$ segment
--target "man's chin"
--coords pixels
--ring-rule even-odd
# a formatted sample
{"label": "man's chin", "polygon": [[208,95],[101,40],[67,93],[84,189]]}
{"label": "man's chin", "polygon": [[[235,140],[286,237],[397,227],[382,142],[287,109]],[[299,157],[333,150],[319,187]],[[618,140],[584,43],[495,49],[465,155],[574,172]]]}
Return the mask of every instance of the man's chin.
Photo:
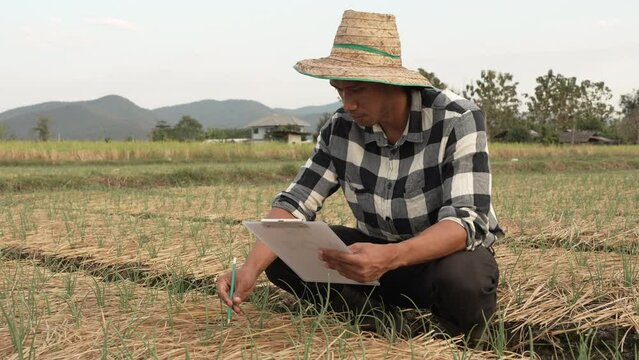
{"label": "man's chin", "polygon": [[358,125],[365,127],[368,126],[372,126],[373,124],[372,122],[365,118],[361,117],[356,118],[352,117],[353,121]]}

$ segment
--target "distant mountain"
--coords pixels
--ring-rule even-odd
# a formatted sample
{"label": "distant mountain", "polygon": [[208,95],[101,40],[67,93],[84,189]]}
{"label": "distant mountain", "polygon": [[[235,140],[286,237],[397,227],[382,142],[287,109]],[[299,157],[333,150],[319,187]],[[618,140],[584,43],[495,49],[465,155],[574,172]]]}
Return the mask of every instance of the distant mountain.
{"label": "distant mountain", "polygon": [[0,114],[0,121],[8,126],[10,133],[18,138],[24,139],[33,138],[34,134],[32,129],[36,124],[38,117],[47,117],[50,122],[50,130],[51,138],[74,139],[96,140],[109,138],[116,139],[124,139],[130,137],[141,139],[145,139],[158,120],[152,112],[142,108],[125,98],[115,95],[109,95],[95,100],[72,102],[49,102],[10,110]]}
{"label": "distant mountain", "polygon": [[307,122],[312,125],[306,129],[310,132],[315,132],[317,124],[319,120],[324,113],[333,113],[342,106],[340,102],[331,103],[331,104],[316,106],[308,106],[290,110],[287,109],[277,108],[272,109],[278,113],[291,115],[295,116]]}
{"label": "distant mountain", "polygon": [[163,120],[172,125],[177,124],[184,114],[195,118],[206,128],[241,128],[253,121],[274,114],[293,115],[309,123],[308,131],[313,132],[322,113],[333,112],[341,106],[339,102],[318,106],[307,106],[295,109],[271,108],[254,100],[204,100],[185,104],[163,107],[152,110],[142,108],[125,98],[115,95],[109,95],[95,100],[70,102],[49,102],[13,109],[0,113],[0,122],[8,126],[10,134],[22,139],[30,139],[36,137],[32,129],[36,124],[38,117],[43,116],[49,118],[51,138],[57,138],[58,133],[62,139],[77,139],[96,140],[108,138],[117,139],[133,138],[146,139],[159,120]]}
{"label": "distant mountain", "polygon": [[164,107],[152,110],[157,117],[164,120],[173,125],[178,123],[182,116],[187,115],[197,119],[206,128],[240,128],[259,118],[274,114],[272,109],[256,101],[248,100],[227,100],[223,101],[211,100],[204,100],[196,102]]}
{"label": "distant mountain", "polygon": [[66,102],[46,102],[43,103],[27,106],[17,108],[6,111],[0,114],[0,121],[24,114],[45,112],[50,110],[70,103]]}
{"label": "distant mountain", "polygon": [[337,102],[325,105],[313,106],[307,106],[296,109],[291,110],[280,108],[274,108],[273,110],[278,113],[286,114],[296,116],[305,116],[313,114],[333,113],[339,108],[341,107],[341,102]]}
{"label": "distant mountain", "polygon": [[325,112],[333,112],[340,107],[340,103],[336,103],[318,106],[308,106],[296,109],[271,108],[258,102],[250,100],[226,100],[222,101],[212,100],[204,100],[196,102],[164,107],[153,110],[154,114],[168,123],[172,125],[177,124],[183,115],[188,115],[198,120],[206,128],[241,128],[253,121],[274,114],[279,114],[292,115],[300,118],[308,122],[313,129],[319,118]]}

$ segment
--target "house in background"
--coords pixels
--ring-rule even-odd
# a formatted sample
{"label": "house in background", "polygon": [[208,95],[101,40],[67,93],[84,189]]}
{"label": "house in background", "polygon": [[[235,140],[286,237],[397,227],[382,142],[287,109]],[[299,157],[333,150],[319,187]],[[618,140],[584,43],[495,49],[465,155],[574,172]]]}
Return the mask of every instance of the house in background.
{"label": "house in background", "polygon": [[601,144],[606,145],[613,144],[617,144],[618,142],[614,140],[601,136],[596,135],[596,132],[592,131],[575,131],[573,134],[573,131],[569,129],[559,135],[559,143],[578,144]]}
{"label": "house in background", "polygon": [[252,129],[251,134],[251,140],[255,141],[266,140],[283,140],[289,143],[300,143],[306,140],[305,137],[311,134],[307,132],[306,133],[305,128],[311,126],[307,122],[290,115],[273,114],[254,121],[247,125],[247,127]]}

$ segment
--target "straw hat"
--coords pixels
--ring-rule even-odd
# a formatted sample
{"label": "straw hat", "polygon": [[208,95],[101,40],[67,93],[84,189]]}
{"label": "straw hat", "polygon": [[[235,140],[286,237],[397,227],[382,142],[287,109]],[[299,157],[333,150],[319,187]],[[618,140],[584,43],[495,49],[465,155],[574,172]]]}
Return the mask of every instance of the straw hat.
{"label": "straw hat", "polygon": [[403,86],[431,86],[427,79],[417,72],[402,67],[400,42],[394,15],[362,12],[346,10],[343,15],[341,23],[337,31],[330,56],[318,59],[306,59],[299,62],[293,67],[299,72],[305,75],[326,79],[364,81],[382,83]]}

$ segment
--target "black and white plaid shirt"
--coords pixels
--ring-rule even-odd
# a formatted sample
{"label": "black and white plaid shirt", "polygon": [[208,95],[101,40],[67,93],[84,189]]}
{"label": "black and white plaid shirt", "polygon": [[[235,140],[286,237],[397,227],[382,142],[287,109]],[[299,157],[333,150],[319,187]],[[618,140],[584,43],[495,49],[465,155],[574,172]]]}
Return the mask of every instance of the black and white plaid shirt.
{"label": "black and white plaid shirt", "polygon": [[452,219],[467,230],[467,250],[473,250],[477,245],[490,246],[502,231],[498,225],[491,203],[491,179],[484,119],[480,109],[471,102],[451,92],[430,88],[412,91],[410,117],[404,133],[395,144],[390,144],[380,126],[364,127],[356,124],[347,112],[340,108],[321,130],[315,149],[288,189],[278,194],[273,202],[273,206],[287,210],[299,219],[314,220],[325,199],[341,187],[348,203],[357,221],[358,229],[367,235],[393,242],[411,238],[439,221]]}

